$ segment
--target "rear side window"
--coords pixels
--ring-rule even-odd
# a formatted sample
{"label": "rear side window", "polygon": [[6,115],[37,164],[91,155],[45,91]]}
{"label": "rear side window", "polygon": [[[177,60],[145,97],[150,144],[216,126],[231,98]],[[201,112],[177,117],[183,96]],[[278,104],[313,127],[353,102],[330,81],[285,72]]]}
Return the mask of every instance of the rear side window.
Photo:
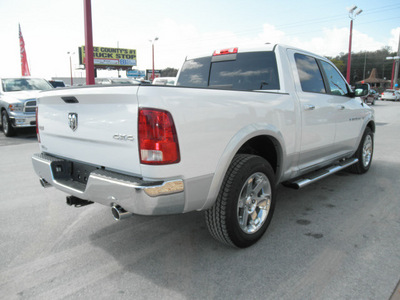
{"label": "rear side window", "polygon": [[177,83],[178,86],[195,87],[208,87],[208,79],[211,61],[211,57],[204,57],[200,58],[186,61],[183,66]]}
{"label": "rear side window", "polygon": [[276,60],[274,52],[267,52],[257,52],[239,53],[226,59],[222,56],[216,61],[211,62],[211,57],[202,58],[186,62],[182,69],[177,85],[193,87],[207,87],[217,89],[228,89],[249,91],[254,90],[279,90],[280,88]]}
{"label": "rear side window", "polygon": [[298,72],[302,89],[305,92],[326,93],[326,92],[321,72],[317,63],[316,59],[312,57],[296,53],[295,55],[295,59]]}

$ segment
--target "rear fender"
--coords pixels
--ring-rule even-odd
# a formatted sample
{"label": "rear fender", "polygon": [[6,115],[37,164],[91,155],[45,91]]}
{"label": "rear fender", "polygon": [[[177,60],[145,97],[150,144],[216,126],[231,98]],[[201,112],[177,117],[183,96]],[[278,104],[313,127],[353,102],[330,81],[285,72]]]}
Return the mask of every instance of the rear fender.
{"label": "rear fender", "polygon": [[223,180],[231,162],[239,150],[246,142],[255,137],[260,136],[268,136],[273,138],[279,143],[278,152],[278,167],[276,173],[276,179],[280,178],[282,171],[282,165],[281,158],[286,156],[286,150],[284,147],[284,142],[282,134],[273,126],[269,124],[252,124],[241,129],[230,141],[226,147],[218,163],[209,191],[207,199],[202,209],[202,210],[210,208],[214,203],[220,190]]}

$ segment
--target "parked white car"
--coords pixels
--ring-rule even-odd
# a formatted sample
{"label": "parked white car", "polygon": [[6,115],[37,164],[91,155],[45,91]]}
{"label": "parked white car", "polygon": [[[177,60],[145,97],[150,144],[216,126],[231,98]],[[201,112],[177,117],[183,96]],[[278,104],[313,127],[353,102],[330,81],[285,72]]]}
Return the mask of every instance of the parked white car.
{"label": "parked white car", "polygon": [[159,78],[155,78],[152,83],[154,85],[175,85],[176,79],[176,77],[157,77]]}
{"label": "parked white car", "polygon": [[399,101],[400,101],[400,92],[399,90],[387,89],[389,90],[385,90],[381,97],[382,100]]}

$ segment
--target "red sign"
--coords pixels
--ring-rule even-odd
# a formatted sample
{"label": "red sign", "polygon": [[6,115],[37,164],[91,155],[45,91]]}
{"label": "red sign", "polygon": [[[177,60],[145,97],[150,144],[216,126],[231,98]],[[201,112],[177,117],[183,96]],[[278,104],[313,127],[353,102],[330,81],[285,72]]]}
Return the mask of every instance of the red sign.
{"label": "red sign", "polygon": [[24,40],[22,34],[20,24],[19,27],[19,34],[20,48],[21,64],[21,68],[22,76],[30,76],[29,65],[28,67],[27,57],[25,49],[25,45]]}

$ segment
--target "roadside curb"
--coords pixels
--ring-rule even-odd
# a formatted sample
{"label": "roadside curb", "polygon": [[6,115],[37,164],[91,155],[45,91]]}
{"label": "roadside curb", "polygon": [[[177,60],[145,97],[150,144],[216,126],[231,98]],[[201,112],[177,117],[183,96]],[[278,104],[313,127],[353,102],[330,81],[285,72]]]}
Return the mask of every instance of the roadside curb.
{"label": "roadside curb", "polygon": [[399,283],[398,283],[396,288],[395,289],[395,290],[390,298],[390,300],[400,300],[400,280]]}

